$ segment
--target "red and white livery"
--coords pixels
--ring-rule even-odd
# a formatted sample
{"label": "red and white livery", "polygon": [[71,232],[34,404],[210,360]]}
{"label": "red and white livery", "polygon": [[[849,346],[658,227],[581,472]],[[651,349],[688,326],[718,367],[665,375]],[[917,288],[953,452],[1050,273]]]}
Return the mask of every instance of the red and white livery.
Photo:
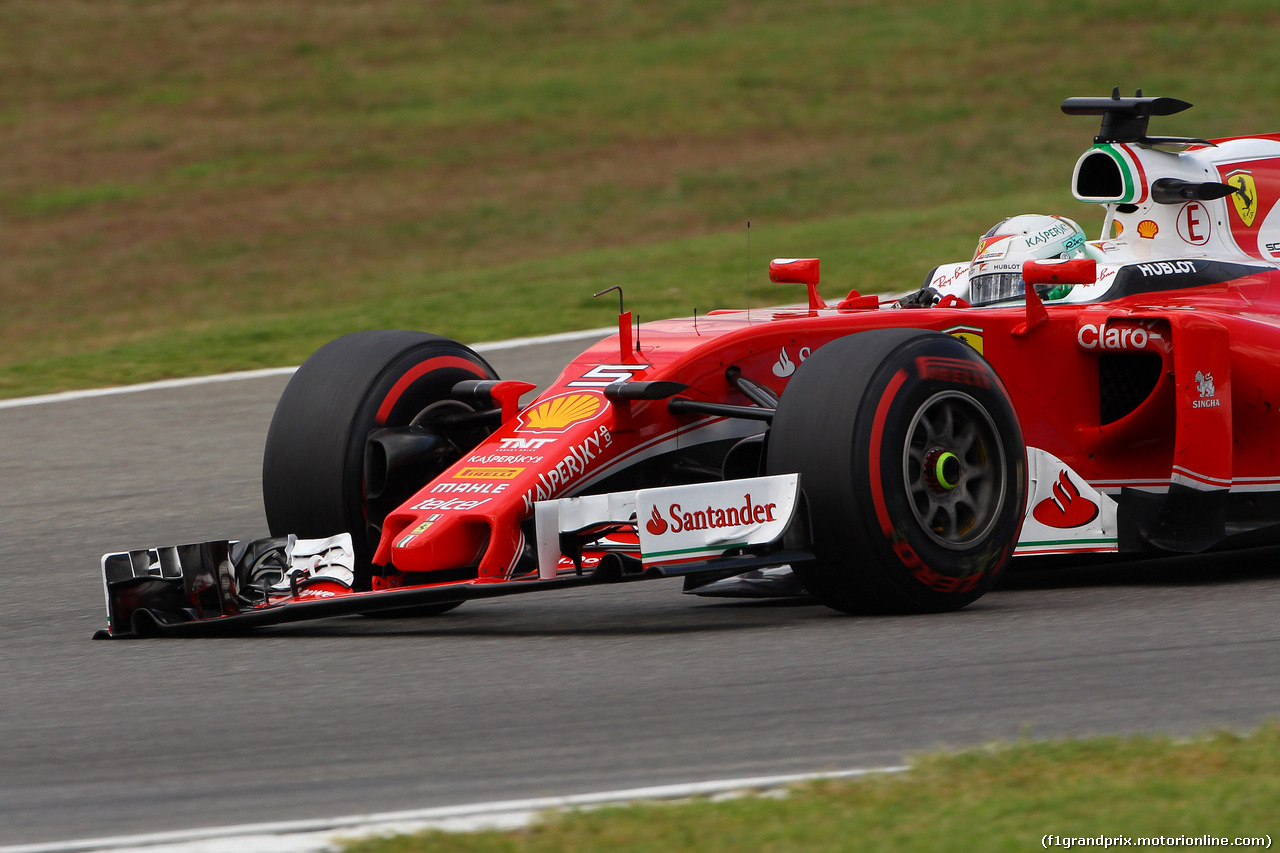
{"label": "red and white livery", "polygon": [[821,294],[817,259],[785,259],[770,265],[774,280],[806,285],[803,308],[725,312],[635,326],[624,311],[616,335],[584,351],[537,397],[529,383],[500,379],[479,355],[457,342],[415,331],[358,332],[326,345],[300,368],[280,400],[263,458],[264,501],[273,538],[245,543],[217,541],[104,556],[110,636],[213,633],[307,618],[384,610],[437,614],[475,597],[682,575],[689,590],[784,566],[820,602],[847,612],[927,612],[960,608],[987,592],[1018,556],[1071,553],[1175,554],[1280,543],[1280,222],[1280,135],[1204,140],[1147,136],[1148,121],[1191,106],[1169,98],[1120,96],[1064,101],[1067,114],[1102,116],[1101,132],[1072,172],[1073,195],[1107,210],[1102,235],[1089,241],[1064,217],[1013,217],[985,236],[972,260],[939,266],[920,291],[895,301],[850,293],[829,303]]}

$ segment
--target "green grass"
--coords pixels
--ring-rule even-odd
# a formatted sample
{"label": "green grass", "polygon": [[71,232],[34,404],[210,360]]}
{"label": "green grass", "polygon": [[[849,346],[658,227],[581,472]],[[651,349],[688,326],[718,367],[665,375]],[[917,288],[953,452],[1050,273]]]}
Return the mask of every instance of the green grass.
{"label": "green grass", "polygon": [[[585,853],[684,853],[889,851],[1041,850],[1044,835],[1062,838],[1139,837],[1275,837],[1280,806],[1280,728],[1273,723],[1245,736],[1224,732],[1183,742],[1163,737],[1110,737],[994,746],[986,750],[920,757],[906,773],[802,786],[783,799],[749,798],[675,805],[650,804],[554,814],[522,831],[457,834],[434,832],[349,844],[347,853]],[[1208,849],[1194,845],[1171,845],[1183,849]]]}
{"label": "green grass", "polygon": [[1165,0],[1134,9],[1108,2],[872,0],[542,0],[374,0],[354,6],[344,0],[179,3],[167,0],[7,0],[0,9],[0,139],[7,163],[0,175],[0,396],[300,361],[328,337],[378,325],[422,327],[472,341],[609,324],[609,311],[588,297],[609,284],[625,283],[629,306],[648,319],[746,302],[745,223],[752,222],[753,300],[789,298],[763,285],[768,256],[820,255],[830,289],[897,290],[913,286],[933,263],[969,254],[977,234],[1002,215],[1033,210],[1097,219],[1068,196],[1069,169],[1096,129],[1092,120],[1063,117],[1055,106],[1064,96],[1107,93],[1114,84],[1193,100],[1197,110],[1160,121],[1159,133],[1206,135],[1271,131],[1280,85],[1270,72],[1270,47],[1280,27],[1280,8],[1261,0],[1223,0],[1207,15],[1202,2]]}
{"label": "green grass", "polygon": [[[989,201],[983,200],[927,208],[850,216],[764,228],[753,223],[749,282],[746,230],[624,248],[590,250],[538,260],[442,271],[426,282],[406,272],[382,299],[279,309],[263,316],[209,311],[206,319],[183,322],[167,333],[147,334],[107,347],[32,358],[0,370],[0,397],[39,393],[50,387],[96,386],[296,363],[323,343],[356,328],[420,328],[470,342],[612,325],[617,308],[616,294],[597,301],[591,295],[607,286],[622,285],[627,307],[644,320],[746,305],[747,293],[755,306],[803,302],[804,287],[769,283],[766,266],[768,257],[818,254],[810,249],[823,246],[824,294],[840,298],[850,290],[879,291],[891,280],[899,290],[919,283],[938,258],[961,259],[968,256],[973,238],[993,216]],[[936,251],[931,257],[911,257],[910,247],[927,239]],[[1028,209],[1049,209],[1045,197],[1029,195],[1017,199]],[[852,232],[865,238],[854,244],[843,237]]]}

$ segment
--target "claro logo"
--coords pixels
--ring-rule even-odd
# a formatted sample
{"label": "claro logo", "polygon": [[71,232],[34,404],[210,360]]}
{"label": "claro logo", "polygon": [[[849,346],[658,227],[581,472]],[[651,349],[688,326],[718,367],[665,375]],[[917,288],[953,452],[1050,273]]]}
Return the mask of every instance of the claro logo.
{"label": "claro logo", "polygon": [[1153,334],[1143,327],[1121,326],[1110,327],[1103,325],[1085,324],[1080,327],[1077,333],[1077,341],[1080,347],[1086,350],[1144,350],[1151,340],[1160,338],[1159,334]]}
{"label": "claro logo", "polygon": [[690,511],[678,503],[669,504],[667,513],[670,521],[664,520],[656,505],[647,524],[648,531],[656,536],[668,532],[677,533],[681,532],[744,526],[778,520],[774,517],[777,503],[756,504],[749,493],[743,496],[744,504],[740,506],[722,507],[709,506]]}

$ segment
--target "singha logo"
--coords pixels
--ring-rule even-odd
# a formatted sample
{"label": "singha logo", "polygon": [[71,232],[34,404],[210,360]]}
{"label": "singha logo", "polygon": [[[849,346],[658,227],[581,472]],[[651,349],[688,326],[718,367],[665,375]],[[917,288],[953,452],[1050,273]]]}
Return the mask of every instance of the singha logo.
{"label": "singha logo", "polygon": [[1199,371],[1195,374],[1195,380],[1200,398],[1192,401],[1192,408],[1197,409],[1216,408],[1221,407],[1222,401],[1216,397],[1216,390],[1212,374]]}
{"label": "singha logo", "polygon": [[1201,399],[1213,398],[1216,394],[1212,374],[1198,371],[1195,376],[1198,391]]}
{"label": "singha logo", "polygon": [[650,534],[657,536],[666,532],[668,528],[668,523],[663,519],[656,506],[652,510],[651,517],[646,524],[646,528]]}

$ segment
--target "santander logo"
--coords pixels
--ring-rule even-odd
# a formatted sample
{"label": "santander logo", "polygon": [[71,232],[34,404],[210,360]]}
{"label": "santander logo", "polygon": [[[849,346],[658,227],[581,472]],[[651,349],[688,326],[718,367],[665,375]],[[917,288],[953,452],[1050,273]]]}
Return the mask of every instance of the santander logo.
{"label": "santander logo", "polygon": [[669,526],[663,518],[655,505],[652,511],[651,517],[646,524],[648,532],[656,536],[661,535],[666,532]]}
{"label": "santander logo", "polygon": [[1094,502],[1080,495],[1078,489],[1072,482],[1066,470],[1062,470],[1053,487],[1053,496],[1042,501],[1033,508],[1033,516],[1035,520],[1051,528],[1064,529],[1079,527],[1092,521],[1099,513],[1099,508]]}
{"label": "santander logo", "polygon": [[778,505],[772,502],[763,504],[754,503],[753,496],[749,493],[743,496],[744,504],[740,506],[719,507],[709,506],[703,508],[687,509],[678,503],[672,503],[668,508],[669,524],[655,505],[646,526],[647,531],[656,536],[667,532],[676,533],[760,524],[779,520],[774,516]]}
{"label": "santander logo", "polygon": [[[794,515],[799,492],[799,475],[793,473],[735,480],[717,481],[638,490],[635,494],[634,513],[635,535],[640,547],[642,561],[647,565],[678,564],[722,554],[745,545],[759,545],[777,541],[785,532]],[[610,518],[625,518],[626,506],[610,507]]]}
{"label": "santander logo", "polygon": [[[787,378],[793,374],[797,368],[797,365],[790,357],[785,346],[784,346],[781,351],[778,361],[772,366],[772,373],[780,378]],[[798,353],[800,363],[805,361],[811,353],[811,348],[807,347],[802,347]]]}

